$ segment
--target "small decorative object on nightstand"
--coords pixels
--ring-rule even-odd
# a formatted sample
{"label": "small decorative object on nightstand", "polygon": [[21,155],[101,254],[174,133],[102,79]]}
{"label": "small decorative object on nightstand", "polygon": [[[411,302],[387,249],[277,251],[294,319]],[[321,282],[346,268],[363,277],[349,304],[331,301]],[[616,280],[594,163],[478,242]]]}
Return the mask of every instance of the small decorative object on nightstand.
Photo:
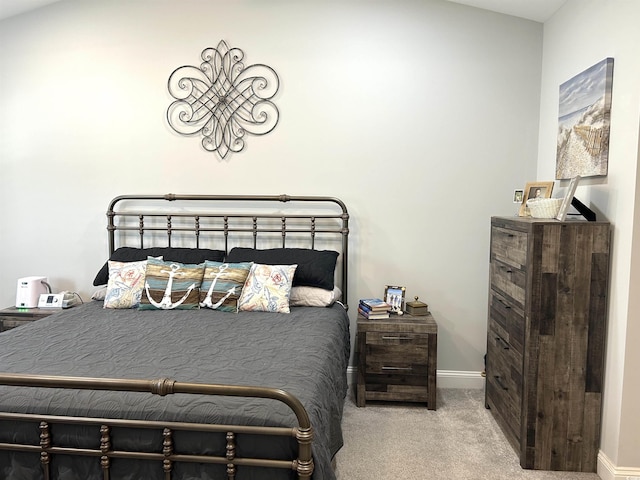
{"label": "small decorative object on nightstand", "polygon": [[15,328],[51,315],[60,309],[21,308],[13,307],[8,307],[0,311],[0,332]]}
{"label": "small decorative object on nightstand", "polygon": [[415,296],[413,302],[406,302],[406,313],[413,315],[428,315],[428,306],[426,303],[419,301],[419,297]]}
{"label": "small decorative object on nightstand", "polygon": [[359,315],[357,321],[357,355],[358,361],[356,398],[358,407],[364,407],[367,400],[418,402],[427,402],[427,409],[436,410],[437,324],[430,314],[418,316],[407,314],[389,319],[377,320],[367,319]]}

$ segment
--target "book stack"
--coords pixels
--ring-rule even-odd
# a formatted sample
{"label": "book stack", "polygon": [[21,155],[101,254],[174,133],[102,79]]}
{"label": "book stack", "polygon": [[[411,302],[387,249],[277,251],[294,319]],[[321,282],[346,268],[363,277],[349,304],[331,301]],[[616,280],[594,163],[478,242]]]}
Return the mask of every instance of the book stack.
{"label": "book stack", "polygon": [[382,300],[377,298],[372,298],[368,299],[361,299],[359,303],[358,312],[359,314],[368,319],[385,319],[390,317],[389,312],[391,306]]}

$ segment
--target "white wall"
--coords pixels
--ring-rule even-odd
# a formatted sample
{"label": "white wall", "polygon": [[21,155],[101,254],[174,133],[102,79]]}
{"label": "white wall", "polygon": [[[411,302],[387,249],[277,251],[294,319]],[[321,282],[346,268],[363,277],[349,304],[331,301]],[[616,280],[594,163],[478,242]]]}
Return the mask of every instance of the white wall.
{"label": "white wall", "polygon": [[640,17],[640,2],[632,0],[571,0],[544,26],[543,73],[542,74],[538,178],[553,178],[555,173],[555,158],[559,85],[585,69],[607,57],[614,57],[609,166],[607,177],[584,179],[575,195],[600,213],[612,223],[612,258],[601,449],[599,472],[602,478],[625,478],[629,475],[640,475],[640,416],[636,413],[640,401],[640,377],[637,372],[640,365],[637,344],[639,333],[636,317],[640,314],[637,292],[640,284],[640,266],[638,258],[640,251],[640,213],[638,209],[638,137],[640,121],[640,30],[636,22]]}
{"label": "white wall", "polygon": [[[481,372],[485,347],[489,227],[490,215],[514,213],[513,190],[535,177],[542,39],[541,24],[437,0],[299,2],[295,1],[83,1],[69,0],[0,22],[0,141],[1,305],[13,305],[17,277],[47,274],[55,290],[74,290],[89,298],[93,277],[107,257],[105,212],[110,198],[123,193],[316,194],[342,197],[351,212],[350,305],[355,306],[359,298],[382,294],[386,284],[404,285],[411,300],[415,294],[428,303],[439,324],[439,370]],[[222,161],[201,149],[198,139],[178,136],[165,124],[165,112],[171,100],[166,88],[167,78],[177,66],[198,64],[201,51],[223,39],[246,52],[246,63],[265,63],[277,70],[282,86],[275,100],[282,116],[276,130],[267,136],[249,138],[246,150]]]}

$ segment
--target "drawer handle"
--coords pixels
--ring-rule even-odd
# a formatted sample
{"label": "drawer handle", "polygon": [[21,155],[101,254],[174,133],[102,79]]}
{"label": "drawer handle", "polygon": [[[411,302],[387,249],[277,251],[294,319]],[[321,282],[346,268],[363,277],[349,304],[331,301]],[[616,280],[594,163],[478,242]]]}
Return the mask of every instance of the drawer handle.
{"label": "drawer handle", "polygon": [[506,309],[511,309],[511,306],[506,303],[502,300],[501,299],[497,299],[498,302]]}
{"label": "drawer handle", "polygon": [[499,387],[506,391],[508,391],[508,387],[507,387],[502,383],[501,378],[500,376],[495,375],[494,378]]}
{"label": "drawer handle", "polygon": [[412,369],[412,367],[400,367],[386,366],[382,366],[381,368],[382,370],[393,371],[411,371]]}
{"label": "drawer handle", "polygon": [[505,340],[498,336],[495,337],[496,343],[502,344],[502,348],[506,350],[510,350],[510,346]]}
{"label": "drawer handle", "polygon": [[382,339],[385,340],[411,340],[412,338],[413,337],[405,336],[382,336]]}

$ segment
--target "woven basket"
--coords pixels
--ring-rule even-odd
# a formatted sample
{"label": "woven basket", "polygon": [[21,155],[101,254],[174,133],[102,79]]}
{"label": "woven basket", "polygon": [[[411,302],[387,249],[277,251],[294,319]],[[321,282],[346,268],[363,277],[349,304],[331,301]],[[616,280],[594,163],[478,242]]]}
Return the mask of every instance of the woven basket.
{"label": "woven basket", "polygon": [[550,198],[548,199],[533,199],[527,200],[526,205],[528,207],[532,217],[537,218],[556,218],[563,200],[560,198]]}

